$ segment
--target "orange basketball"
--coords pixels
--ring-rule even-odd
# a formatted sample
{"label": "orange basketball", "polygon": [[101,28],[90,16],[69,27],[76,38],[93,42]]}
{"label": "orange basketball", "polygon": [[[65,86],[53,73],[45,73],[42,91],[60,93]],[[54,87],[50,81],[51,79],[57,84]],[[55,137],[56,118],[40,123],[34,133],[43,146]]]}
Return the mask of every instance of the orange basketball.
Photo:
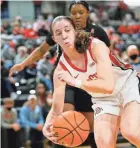
{"label": "orange basketball", "polygon": [[53,129],[55,132],[56,136],[58,136],[57,144],[66,146],[67,147],[75,147],[81,145],[87,138],[90,130],[88,121],[83,114],[80,113],[75,111],[67,111],[58,116],[55,121],[53,125]]}

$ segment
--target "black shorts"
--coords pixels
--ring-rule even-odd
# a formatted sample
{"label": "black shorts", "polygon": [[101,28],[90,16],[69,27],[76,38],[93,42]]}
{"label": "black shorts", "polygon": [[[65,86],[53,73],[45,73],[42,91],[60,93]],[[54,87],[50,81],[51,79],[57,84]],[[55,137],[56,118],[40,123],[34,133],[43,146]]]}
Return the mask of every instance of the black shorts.
{"label": "black shorts", "polygon": [[93,112],[92,105],[93,105],[91,101],[91,95],[90,95],[86,92],[83,90],[67,85],[66,87],[65,96],[65,103],[69,103],[74,105],[76,111],[85,112]]}

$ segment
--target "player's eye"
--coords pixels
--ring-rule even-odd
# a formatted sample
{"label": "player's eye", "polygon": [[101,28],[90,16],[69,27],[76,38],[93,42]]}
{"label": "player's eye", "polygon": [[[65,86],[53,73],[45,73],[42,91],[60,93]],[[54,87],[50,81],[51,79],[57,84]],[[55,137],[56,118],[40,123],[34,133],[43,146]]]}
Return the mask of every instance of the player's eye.
{"label": "player's eye", "polygon": [[59,36],[61,35],[61,32],[57,32],[56,35]]}
{"label": "player's eye", "polygon": [[71,30],[69,29],[65,29],[66,32],[69,32]]}
{"label": "player's eye", "polygon": [[72,12],[72,15],[76,15],[76,12]]}
{"label": "player's eye", "polygon": [[82,11],[78,12],[82,15],[84,12]]}

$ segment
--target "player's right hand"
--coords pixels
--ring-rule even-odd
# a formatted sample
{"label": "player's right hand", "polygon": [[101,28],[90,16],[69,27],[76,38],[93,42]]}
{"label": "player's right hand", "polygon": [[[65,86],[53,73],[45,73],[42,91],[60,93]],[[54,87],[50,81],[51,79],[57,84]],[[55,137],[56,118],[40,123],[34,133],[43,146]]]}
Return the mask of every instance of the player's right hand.
{"label": "player's right hand", "polygon": [[55,143],[57,142],[57,137],[55,136],[55,132],[53,130],[53,125],[50,123],[46,124],[45,122],[45,124],[42,131],[44,136],[51,141]]}
{"label": "player's right hand", "polygon": [[14,72],[18,72],[23,70],[24,69],[24,65],[21,63],[19,64],[14,65],[10,70],[9,75],[10,76],[12,76]]}

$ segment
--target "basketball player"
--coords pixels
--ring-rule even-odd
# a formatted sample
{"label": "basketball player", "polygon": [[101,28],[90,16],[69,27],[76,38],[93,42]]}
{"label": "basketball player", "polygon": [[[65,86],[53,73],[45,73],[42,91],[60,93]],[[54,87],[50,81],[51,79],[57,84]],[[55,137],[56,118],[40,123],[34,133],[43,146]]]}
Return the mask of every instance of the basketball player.
{"label": "basketball player", "polygon": [[[103,29],[97,25],[93,25],[89,23],[88,19],[89,13],[89,8],[88,4],[84,1],[77,1],[79,2],[73,1],[70,6],[69,9],[71,17],[77,29],[83,29],[89,32],[91,32],[92,29],[93,31],[95,36],[104,42],[108,47],[110,46],[110,42],[107,35]],[[79,111],[85,115],[88,120],[90,124],[91,131],[93,131],[93,112],[91,99],[91,95],[90,95],[86,92],[80,89],[72,87],[68,85],[67,84],[65,95],[65,100],[64,111],[71,110],[75,110]],[[50,47],[51,46],[55,44],[55,43],[52,39],[50,34],[48,37],[47,35],[46,41],[39,47],[23,62],[14,66],[10,71],[10,75],[15,71],[19,71],[23,69],[27,66],[38,60],[42,58],[45,53],[47,52]],[[91,148],[96,148],[96,145],[94,141],[94,135],[95,134],[91,133],[88,138],[89,146],[90,144]],[[60,53],[61,53],[61,49],[59,48]],[[57,66],[57,61],[56,64]],[[54,147],[57,148],[59,147]],[[80,104],[79,102],[80,100]]]}
{"label": "basketball player", "polygon": [[49,139],[55,142],[58,138],[54,137],[54,133],[50,131],[51,125],[57,116],[63,112],[65,91],[66,83],[70,85],[75,87],[80,88],[86,91],[93,97],[92,99],[95,119],[94,124],[95,139],[98,148],[116,148],[116,141],[119,128],[120,128],[123,136],[133,144],[139,148],[140,148],[140,107],[140,96],[138,88],[139,80],[137,76],[135,71],[131,67],[131,65],[126,65],[121,62],[112,54],[107,46],[100,40],[95,38],[91,39],[90,34],[82,31],[76,32],[74,25],[71,19],[64,16],[59,17],[55,18],[51,26],[54,41],[60,45],[63,49],[63,53],[61,57],[58,65],[54,73],[54,84],[53,103],[45,124],[43,128],[43,134]]}

